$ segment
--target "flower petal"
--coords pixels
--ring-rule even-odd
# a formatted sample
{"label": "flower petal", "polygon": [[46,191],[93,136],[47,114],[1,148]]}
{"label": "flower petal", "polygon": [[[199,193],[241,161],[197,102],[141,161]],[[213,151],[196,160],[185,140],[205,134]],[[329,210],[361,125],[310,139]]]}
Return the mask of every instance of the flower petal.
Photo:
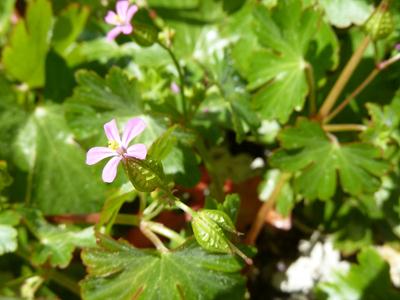
{"label": "flower petal", "polygon": [[120,23],[118,21],[117,15],[112,11],[108,11],[106,17],[104,18],[105,22],[111,25],[119,25]]}
{"label": "flower petal", "polygon": [[120,26],[120,31],[121,29],[122,33],[126,35],[132,33],[133,29],[132,25],[130,24],[126,24],[122,26]]}
{"label": "flower petal", "polygon": [[86,164],[91,165],[95,164],[104,159],[112,156],[118,155],[116,152],[109,148],[105,147],[92,147],[87,153],[86,160]]}
{"label": "flower petal", "polygon": [[121,0],[116,3],[116,11],[118,15],[119,15],[121,19],[126,20],[126,18],[128,10],[129,5],[129,1],[125,0]]}
{"label": "flower petal", "polygon": [[143,144],[135,144],[131,146],[127,149],[126,157],[127,156],[128,156],[143,160],[144,159],[146,158],[147,152],[146,146]]}
{"label": "flower petal", "polygon": [[127,12],[126,19],[125,18],[126,23],[130,23],[132,18],[138,10],[138,6],[136,5],[131,5],[128,10]]}
{"label": "flower petal", "polygon": [[133,118],[129,120],[125,126],[122,138],[122,147],[127,148],[132,139],[141,133],[146,127],[146,123],[140,118]]}
{"label": "flower petal", "polygon": [[102,177],[103,181],[109,183],[113,181],[114,181],[115,177],[116,177],[118,164],[119,164],[122,158],[123,157],[117,156],[109,160],[105,166],[102,173]]}
{"label": "flower petal", "polygon": [[118,26],[114,28],[107,33],[107,39],[108,41],[112,41],[115,40],[115,39],[122,31],[120,26]]}
{"label": "flower petal", "polygon": [[121,144],[121,140],[118,129],[115,119],[112,119],[111,121],[105,124],[104,125],[104,130],[107,137],[109,141],[115,141]]}

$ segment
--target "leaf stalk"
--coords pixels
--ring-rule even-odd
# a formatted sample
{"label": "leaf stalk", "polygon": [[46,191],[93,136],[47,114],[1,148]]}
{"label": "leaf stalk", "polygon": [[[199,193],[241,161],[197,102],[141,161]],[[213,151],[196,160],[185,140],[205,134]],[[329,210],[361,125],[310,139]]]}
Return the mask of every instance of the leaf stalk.
{"label": "leaf stalk", "polygon": [[324,120],[331,110],[352,75],[359,64],[365,52],[371,41],[370,37],[368,36],[363,39],[363,40],[346,65],[342,71],[339,77],[328,95],[319,111],[318,116],[320,120]]}

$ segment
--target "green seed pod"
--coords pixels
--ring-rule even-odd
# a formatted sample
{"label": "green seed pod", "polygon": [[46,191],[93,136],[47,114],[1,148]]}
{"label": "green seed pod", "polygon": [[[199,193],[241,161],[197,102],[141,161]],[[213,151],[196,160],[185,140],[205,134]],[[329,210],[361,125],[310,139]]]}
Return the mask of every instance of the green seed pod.
{"label": "green seed pod", "polygon": [[162,188],[166,186],[166,180],[164,172],[161,163],[158,161],[148,158],[144,160],[128,157],[123,160],[123,164],[129,179],[135,188],[137,190],[141,192],[151,192],[158,188]]}
{"label": "green seed pod", "polygon": [[133,36],[136,42],[140,45],[144,47],[149,47],[156,43],[158,39],[158,33],[155,27],[153,26],[142,23],[138,23],[134,22],[133,24],[134,32]]}
{"label": "green seed pod", "polygon": [[383,5],[382,7],[378,7],[376,11],[370,16],[365,25],[365,29],[372,39],[375,41],[386,38],[388,36],[394,31],[394,24],[393,19],[391,13],[387,9],[387,5]]}
{"label": "green seed pod", "polygon": [[191,223],[194,235],[196,239],[200,246],[208,251],[212,252],[223,253],[231,253],[232,251],[230,246],[229,241],[225,235],[223,229],[212,219],[206,214],[202,211],[194,215]]}

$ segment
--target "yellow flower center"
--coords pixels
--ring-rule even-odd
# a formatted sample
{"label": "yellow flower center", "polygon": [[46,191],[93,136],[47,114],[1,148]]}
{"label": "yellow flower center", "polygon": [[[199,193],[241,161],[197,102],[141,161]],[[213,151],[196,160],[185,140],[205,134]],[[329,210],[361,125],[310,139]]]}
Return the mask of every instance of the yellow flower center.
{"label": "yellow flower center", "polygon": [[120,146],[118,142],[114,140],[110,140],[112,141],[108,141],[108,147],[113,150],[116,151],[120,148]]}

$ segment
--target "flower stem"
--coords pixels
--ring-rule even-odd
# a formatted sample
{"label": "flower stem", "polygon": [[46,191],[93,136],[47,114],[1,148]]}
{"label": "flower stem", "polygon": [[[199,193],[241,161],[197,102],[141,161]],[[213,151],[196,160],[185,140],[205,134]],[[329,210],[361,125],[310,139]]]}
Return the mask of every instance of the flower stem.
{"label": "flower stem", "polygon": [[185,242],[185,238],[184,238],[178,234],[178,233],[162,224],[157,222],[148,221],[144,221],[142,222],[146,222],[146,226],[152,231],[169,239],[179,245],[183,244]]}
{"label": "flower stem", "polygon": [[64,274],[53,269],[51,269],[47,271],[46,270],[45,275],[46,279],[53,281],[59,285],[65,288],[74,294],[78,296],[80,296],[80,288],[78,284],[73,280],[69,277]]}
{"label": "flower stem", "polygon": [[366,126],[359,124],[334,124],[330,125],[323,125],[323,129],[328,132],[332,132],[349,131],[364,131],[368,128]]}
{"label": "flower stem", "polygon": [[328,115],[326,116],[325,121],[326,123],[330,121],[336,116],[356,97],[377,77],[381,71],[400,60],[400,55],[397,55],[383,62],[379,63],[376,67],[367,77],[349,96],[332,112]]}
{"label": "flower stem", "polygon": [[143,234],[152,242],[157,249],[159,251],[165,253],[165,252],[169,252],[168,248],[166,248],[162,241],[161,241],[157,235],[150,230],[146,221],[144,221],[140,223],[140,229]]}
{"label": "flower stem", "polygon": [[179,208],[189,215],[192,216],[196,214],[196,212],[188,206],[182,202],[177,198],[175,196],[174,202],[175,206]]}
{"label": "flower stem", "polygon": [[313,115],[316,113],[316,100],[315,81],[313,68],[311,64],[307,62],[306,65],[305,69],[305,73],[309,90],[310,110],[310,114]]}
{"label": "flower stem", "polygon": [[277,199],[283,187],[286,182],[292,175],[288,173],[282,173],[275,187],[270,196],[263,204],[259,210],[255,219],[247,236],[246,241],[247,244],[254,245],[259,234],[265,222],[265,218],[267,214],[272,208],[274,206]]}
{"label": "flower stem", "polygon": [[215,165],[212,160],[206,147],[201,136],[199,135],[197,140],[195,146],[198,152],[198,153],[202,159],[206,168],[210,175],[212,182],[211,189],[211,193],[219,202],[223,201],[224,197],[223,184],[220,179],[220,176],[214,171],[215,167]]}
{"label": "flower stem", "polygon": [[115,224],[124,225],[126,225],[139,226],[140,222],[140,218],[136,215],[126,214],[118,214],[117,217],[116,215]]}
{"label": "flower stem", "polygon": [[161,42],[159,41],[158,43],[161,47],[167,51],[173,62],[178,73],[180,82],[180,93],[181,97],[183,114],[185,120],[186,122],[187,114],[187,108],[185,95],[184,90],[185,85],[184,82],[184,78],[183,71],[175,55],[172,50]]}
{"label": "flower stem", "polygon": [[366,36],[359,46],[350,59],[347,64],[342,71],[339,77],[324,102],[318,114],[320,120],[325,120],[326,116],[327,116],[337,100],[351,76],[354,72],[356,68],[359,64],[363,56],[363,55],[371,41],[370,37]]}

